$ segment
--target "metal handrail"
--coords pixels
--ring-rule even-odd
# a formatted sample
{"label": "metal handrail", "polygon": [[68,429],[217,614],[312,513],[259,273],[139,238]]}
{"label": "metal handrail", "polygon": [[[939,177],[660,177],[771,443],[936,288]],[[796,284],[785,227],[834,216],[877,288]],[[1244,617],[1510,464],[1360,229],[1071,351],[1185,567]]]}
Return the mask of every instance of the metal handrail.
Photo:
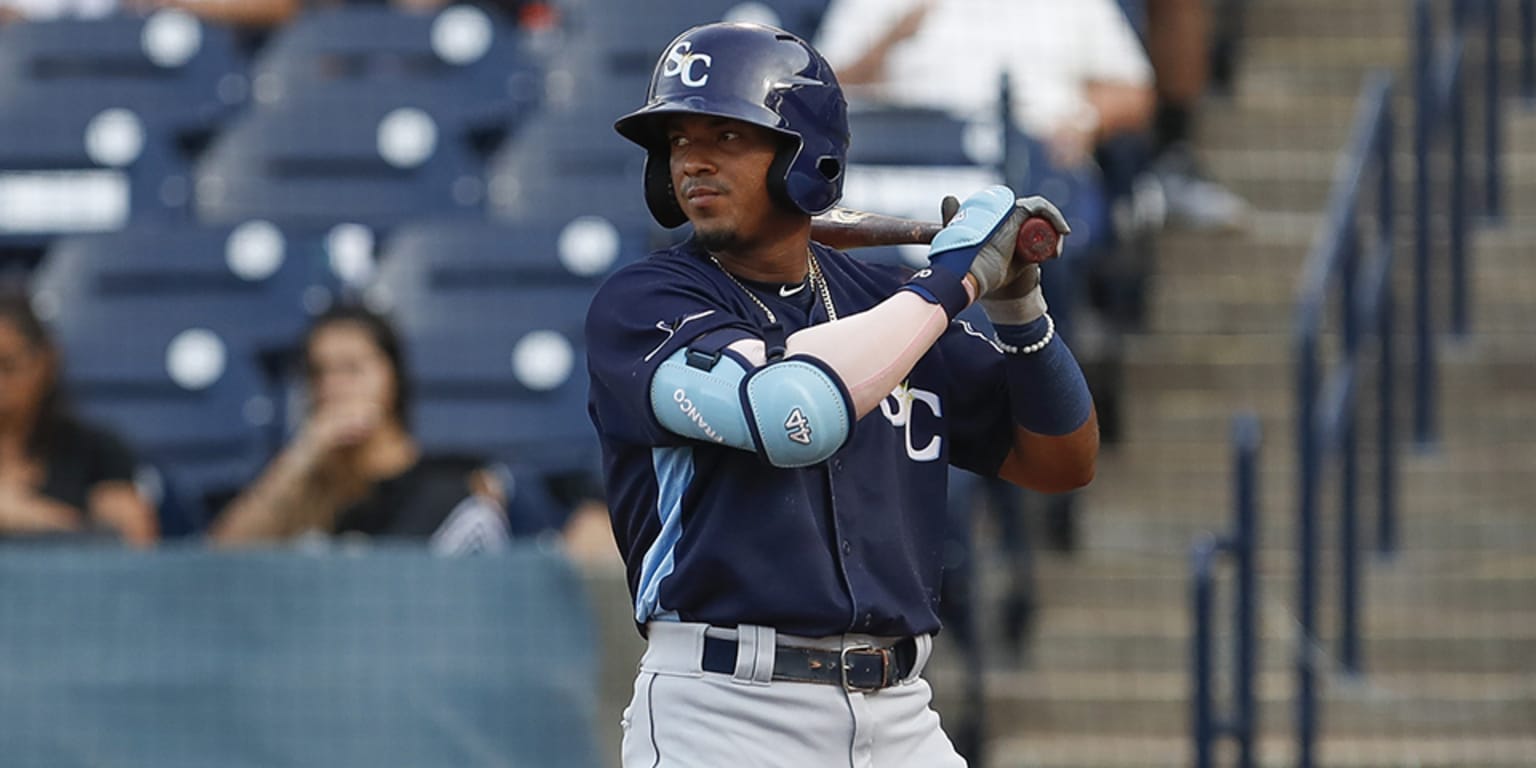
{"label": "metal handrail", "polygon": [[[1504,104],[1501,94],[1499,0],[1452,0],[1452,33],[1437,37],[1431,0],[1416,0],[1414,8],[1414,66],[1415,91],[1414,158],[1415,365],[1413,402],[1415,442],[1426,448],[1438,442],[1436,383],[1438,370],[1435,352],[1436,328],[1431,283],[1437,273],[1433,266],[1431,222],[1436,219],[1431,191],[1435,181],[1432,158],[1444,141],[1450,162],[1448,185],[1448,327],[1453,337],[1464,338],[1470,330],[1469,308],[1468,217],[1473,197],[1468,190],[1467,103],[1468,87],[1467,45],[1480,23],[1484,59],[1481,67],[1483,94],[1482,186],[1479,212],[1486,221],[1497,222],[1503,219],[1502,119]],[[1536,27],[1536,1],[1520,0],[1522,90],[1527,98],[1536,99],[1536,63],[1533,59],[1532,29]]]}
{"label": "metal handrail", "polygon": [[[1231,433],[1234,450],[1234,515],[1232,532],[1225,538],[1205,536],[1192,548],[1192,613],[1193,625],[1192,662],[1192,725],[1196,768],[1212,768],[1217,741],[1228,737],[1236,743],[1238,768],[1253,768],[1258,729],[1257,688],[1257,563],[1259,524],[1257,497],[1257,462],[1261,439],[1258,419],[1251,412],[1235,416]],[[1234,596],[1235,646],[1233,655],[1232,714],[1224,719],[1216,714],[1213,660],[1213,598],[1218,560],[1224,555],[1232,559],[1236,589]]]}
{"label": "metal handrail", "polygon": [[1536,105],[1536,0],[1519,0],[1519,35],[1522,42],[1520,55],[1521,85],[1522,97],[1528,108]]}
{"label": "metal handrail", "polygon": [[[1364,357],[1361,340],[1369,334],[1380,346],[1377,357],[1379,530],[1393,535],[1378,540],[1378,547],[1395,542],[1395,493],[1397,473],[1393,436],[1392,265],[1394,258],[1395,188],[1392,98],[1393,83],[1390,73],[1375,72],[1370,77],[1359,101],[1352,137],[1329,197],[1327,222],[1309,254],[1303,277],[1295,328],[1296,364],[1296,445],[1298,464],[1298,519],[1297,530],[1299,638],[1296,657],[1298,766],[1312,768],[1318,716],[1314,646],[1317,637],[1319,514],[1324,459],[1336,459],[1340,470],[1341,621],[1339,656],[1344,669],[1358,674],[1362,667],[1359,638],[1360,574],[1357,515],[1359,442],[1356,425]],[[1335,364],[1327,372],[1321,351],[1325,309],[1335,288],[1339,304],[1340,348]],[[1373,169],[1376,177],[1376,216],[1372,249],[1363,254],[1361,199]]]}

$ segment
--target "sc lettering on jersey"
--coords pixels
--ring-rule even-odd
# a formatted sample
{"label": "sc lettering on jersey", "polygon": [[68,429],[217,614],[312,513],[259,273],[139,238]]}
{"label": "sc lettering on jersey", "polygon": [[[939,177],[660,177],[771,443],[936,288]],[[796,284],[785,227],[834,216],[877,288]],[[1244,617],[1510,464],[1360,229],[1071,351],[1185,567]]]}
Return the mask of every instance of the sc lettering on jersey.
{"label": "sc lettering on jersey", "polygon": [[713,58],[708,54],[692,52],[692,44],[689,40],[680,42],[667,54],[663,68],[663,75],[667,77],[679,77],[683,85],[690,87],[703,87],[709,78],[708,71]]}
{"label": "sc lettering on jersey", "polygon": [[904,432],[906,453],[910,459],[916,462],[932,462],[940,457],[942,437],[933,434],[921,449],[914,446],[913,427],[915,404],[921,403],[933,417],[943,417],[940,397],[935,393],[903,384],[899,386],[879,404],[881,413],[892,426]]}

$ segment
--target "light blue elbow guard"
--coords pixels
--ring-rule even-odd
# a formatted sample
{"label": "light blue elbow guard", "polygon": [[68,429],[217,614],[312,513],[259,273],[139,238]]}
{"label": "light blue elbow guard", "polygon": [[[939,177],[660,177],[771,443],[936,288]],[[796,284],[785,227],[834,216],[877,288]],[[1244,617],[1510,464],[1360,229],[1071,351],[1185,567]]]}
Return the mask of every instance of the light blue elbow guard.
{"label": "light blue elbow guard", "polygon": [[773,363],[757,370],[743,383],[742,400],[750,414],[750,422],[760,452],[772,465],[780,467],[802,467],[817,464],[832,456],[847,441],[852,425],[851,398],[839,381],[815,359],[802,356]]}
{"label": "light blue elbow guard", "polygon": [[812,358],[800,357],[777,362],[749,372],[730,355],[703,355],[682,349],[660,364],[651,382],[650,399],[653,412],[664,429],[681,436],[759,453],[773,466],[800,467],[821,463],[845,443],[852,425],[851,399],[835,378]]}
{"label": "light blue elbow guard", "polygon": [[747,378],[747,371],[737,360],[725,355],[700,356],[684,348],[662,362],[652,379],[650,393],[652,411],[665,429],[680,436],[730,446],[749,451],[757,449],[740,400],[741,383]]}

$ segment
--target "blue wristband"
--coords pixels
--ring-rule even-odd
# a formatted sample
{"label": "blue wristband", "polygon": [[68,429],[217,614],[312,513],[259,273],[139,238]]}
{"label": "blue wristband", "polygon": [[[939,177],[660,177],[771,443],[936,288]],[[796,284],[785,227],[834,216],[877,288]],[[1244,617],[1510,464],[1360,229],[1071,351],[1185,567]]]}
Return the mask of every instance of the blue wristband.
{"label": "blue wristband", "polygon": [[1047,315],[1026,325],[995,325],[998,339],[1006,350],[1011,347],[1018,351],[1006,353],[1006,370],[1013,416],[1017,425],[1033,433],[1052,436],[1069,434],[1085,424],[1092,412],[1092,397],[1081,369],[1064,340],[1056,337],[1053,321]]}
{"label": "blue wristband", "polygon": [[944,310],[948,318],[952,319],[967,308],[971,302],[971,298],[963,283],[963,274],[958,276],[944,267],[930,266],[917,272],[901,288],[914,292],[930,303],[939,304]]}

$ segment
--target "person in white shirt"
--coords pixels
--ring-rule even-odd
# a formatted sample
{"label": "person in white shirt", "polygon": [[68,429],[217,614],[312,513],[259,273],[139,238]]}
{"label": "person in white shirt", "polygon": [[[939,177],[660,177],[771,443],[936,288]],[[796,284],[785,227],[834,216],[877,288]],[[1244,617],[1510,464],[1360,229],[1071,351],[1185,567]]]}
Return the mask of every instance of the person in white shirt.
{"label": "person in white shirt", "polygon": [[852,101],[942,108],[964,118],[989,119],[997,109],[1001,75],[1010,75],[1013,124],[1049,145],[1062,166],[1086,161],[1097,143],[1117,135],[1147,130],[1155,101],[1152,70],[1140,40],[1114,1],[1110,0],[838,0],[828,8],[815,43],[837,70]]}

